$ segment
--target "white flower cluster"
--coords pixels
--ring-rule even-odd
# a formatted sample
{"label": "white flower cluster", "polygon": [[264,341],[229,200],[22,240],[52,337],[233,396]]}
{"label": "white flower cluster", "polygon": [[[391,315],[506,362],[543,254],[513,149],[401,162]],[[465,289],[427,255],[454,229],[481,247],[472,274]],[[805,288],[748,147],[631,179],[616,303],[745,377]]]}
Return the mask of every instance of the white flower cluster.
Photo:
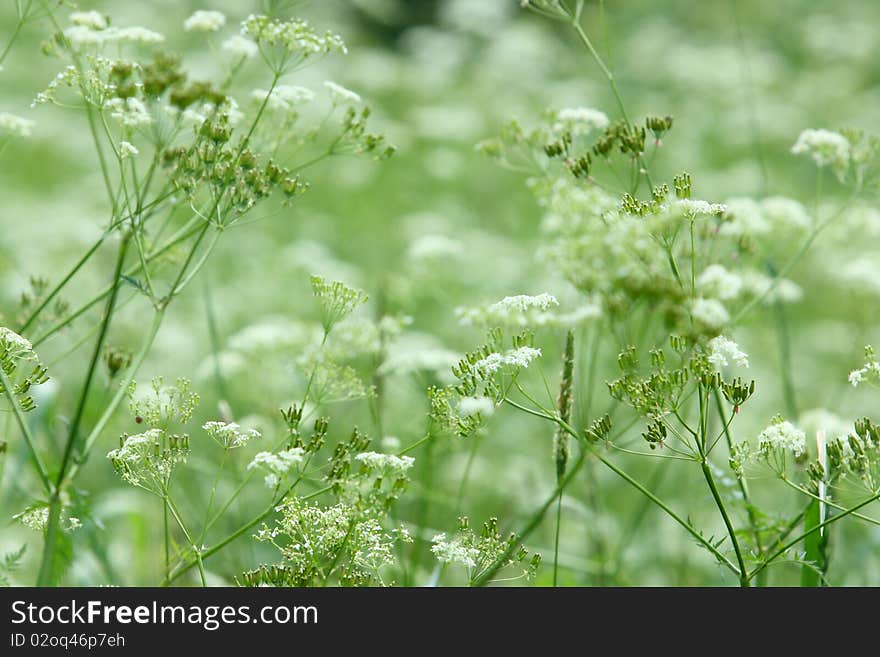
{"label": "white flower cluster", "polygon": [[343,86],[331,81],[324,81],[325,88],[329,91],[331,99],[334,105],[354,104],[358,104],[362,102],[361,96],[355,92],[350,90]]}
{"label": "white flower cluster", "polygon": [[475,369],[485,375],[490,375],[496,373],[505,366],[522,369],[528,367],[531,362],[541,356],[542,352],[540,348],[536,348],[525,346],[515,349],[508,350],[504,353],[494,352],[479,360],[474,365]]}
{"label": "white flower cluster", "polygon": [[724,305],[716,299],[710,299],[699,297],[690,302],[690,311],[694,321],[710,329],[720,329],[730,321],[730,316]]}
{"label": "white flower cluster", "polygon": [[255,43],[246,37],[239,34],[234,34],[223,42],[220,48],[234,57],[242,57],[248,59],[260,52],[260,47]]}
{"label": "white flower cluster", "polygon": [[688,199],[682,199],[677,201],[676,206],[686,215],[690,217],[694,217],[702,215],[707,216],[717,216],[722,214],[727,211],[727,205],[719,203],[712,203],[704,200]]}
{"label": "white flower cluster", "polygon": [[23,118],[13,114],[2,112],[0,115],[0,140],[5,136],[23,137],[28,137],[32,134],[32,130],[35,123],[31,120]]}
{"label": "white flower cluster", "polygon": [[473,545],[468,545],[460,538],[449,539],[445,533],[441,533],[433,536],[431,551],[441,563],[449,563],[461,565],[470,568],[475,567],[480,556],[480,552],[479,548]]}
{"label": "white flower cluster", "polygon": [[139,150],[132,144],[127,141],[123,140],[119,142],[119,147],[118,149],[120,158],[125,159],[123,158],[134,156],[139,154]]}
{"label": "white flower cluster", "polygon": [[853,370],[849,375],[848,379],[852,386],[856,387],[864,382],[872,383],[875,385],[880,385],[880,362],[876,357],[876,353],[870,346],[866,350],[866,356],[865,363],[861,368]]}
{"label": "white flower cluster", "polygon": [[364,466],[367,470],[381,470],[400,474],[404,474],[414,465],[414,458],[409,456],[399,456],[369,451],[357,454],[354,458]]}
{"label": "white flower cluster", "polygon": [[555,132],[561,132],[568,131],[574,136],[580,136],[596,131],[604,130],[610,123],[606,114],[598,110],[584,107],[578,107],[576,108],[566,108],[558,111],[556,115],[556,122],[553,127]]}
{"label": "white flower cluster", "polygon": [[266,451],[257,453],[246,469],[250,470],[258,468],[268,471],[264,479],[266,486],[272,489],[277,488],[285,476],[297,465],[303,462],[305,453],[303,448],[296,447],[274,453]]}
{"label": "white flower cluster", "polygon": [[542,293],[534,296],[526,295],[520,295],[508,296],[496,303],[492,304],[489,308],[490,312],[506,313],[507,312],[525,312],[532,308],[536,308],[545,311],[552,307],[560,306],[556,297],[547,293]]}
{"label": "white flower cluster", "polygon": [[479,414],[485,417],[491,416],[496,409],[494,400],[488,397],[474,397],[466,396],[459,399],[458,411],[460,416],[465,417],[471,417]]}
{"label": "white flower cluster", "polygon": [[743,367],[749,367],[749,359],[747,354],[741,350],[737,343],[723,336],[719,335],[708,342],[709,351],[707,359],[717,369],[728,366],[732,362],[736,365]]}
{"label": "white flower cluster", "polygon": [[250,15],[242,24],[242,34],[251,37],[254,41],[271,46],[278,46],[292,53],[297,53],[304,58],[311,56],[338,51],[343,53],[347,52],[345,45],[340,36],[327,32],[319,34],[304,20],[297,20],[285,21],[275,20],[263,15]]}
{"label": "white flower cluster", "polygon": [[187,436],[168,435],[163,429],[153,428],[139,434],[123,436],[121,446],[107,453],[107,457],[122,478],[131,484],[151,491],[158,495],[163,495],[168,479],[176,465],[185,462],[189,453]]}
{"label": "white flower cluster", "polygon": [[723,265],[713,264],[706,267],[696,280],[698,289],[705,295],[722,300],[728,300],[738,297],[742,291],[743,285],[742,278],[737,274],[726,269]]}
{"label": "white flower cluster", "polygon": [[797,458],[806,452],[806,436],[804,432],[794,426],[790,421],[779,421],[773,422],[758,435],[759,448],[764,451],[777,448],[791,451]]}
{"label": "white flower cluster", "polygon": [[[28,507],[23,511],[13,516],[13,519],[20,521],[23,525],[33,530],[41,532],[45,532],[48,523],[49,513],[49,508],[47,504],[43,503],[38,503]],[[79,528],[82,524],[79,518],[71,516],[62,517],[62,527],[69,532]]]}
{"label": "white flower cluster", "polygon": [[582,305],[570,312],[560,312],[554,309],[561,305],[556,297],[546,292],[536,295],[521,295],[509,296],[488,306],[474,307],[457,307],[454,313],[462,325],[519,326],[551,326],[570,327],[601,315],[601,308],[598,302],[592,298]]}
{"label": "white flower cluster", "polygon": [[126,99],[115,97],[110,99],[106,102],[105,107],[109,111],[112,118],[120,122],[123,126],[131,128],[141,127],[150,124],[153,120],[145,104],[139,99],[132,97]]}
{"label": "white flower cluster", "polygon": [[284,112],[289,112],[296,106],[305,103],[311,102],[315,97],[314,92],[307,88],[300,86],[277,85],[270,94],[269,90],[261,89],[256,89],[251,92],[251,97],[256,101],[261,103],[265,100],[268,108],[274,110]]}
{"label": "white flower cluster", "polygon": [[791,150],[792,154],[809,154],[818,166],[832,166],[839,169],[848,167],[851,155],[851,143],[840,133],[823,129],[808,129],[801,132]]}
{"label": "white flower cluster", "polygon": [[4,359],[9,358],[20,361],[23,360],[36,360],[37,358],[31,342],[26,338],[20,335],[8,328],[0,326],[0,354]]}
{"label": "white flower cluster", "polygon": [[210,421],[205,423],[202,427],[209,435],[213,439],[226,449],[233,449],[243,447],[247,445],[251,440],[261,438],[261,433],[255,429],[243,430],[238,423],[229,423],[218,421]]}
{"label": "white flower cluster", "polygon": [[97,11],[83,11],[79,12],[73,12],[69,17],[70,22],[74,25],[89,28],[95,30],[102,30],[108,27],[109,24],[108,17]]}
{"label": "white flower cluster", "polygon": [[226,23],[226,18],[224,14],[218,11],[204,10],[197,10],[188,18],[184,22],[183,26],[185,31],[204,32],[215,32],[223,27]]}
{"label": "white flower cluster", "polygon": [[101,46],[107,44],[118,44],[127,43],[149,45],[165,42],[165,37],[159,33],[140,26],[124,27],[116,27],[110,26],[106,18],[97,12],[76,12],[70,16],[73,25],[64,30],[64,36],[73,46]]}
{"label": "white flower cluster", "polygon": [[783,230],[805,231],[809,229],[812,223],[809,214],[800,202],[786,197],[774,196],[759,201],[745,197],[734,197],[726,201],[727,209],[726,220],[719,228],[719,234],[737,237],[762,235]]}

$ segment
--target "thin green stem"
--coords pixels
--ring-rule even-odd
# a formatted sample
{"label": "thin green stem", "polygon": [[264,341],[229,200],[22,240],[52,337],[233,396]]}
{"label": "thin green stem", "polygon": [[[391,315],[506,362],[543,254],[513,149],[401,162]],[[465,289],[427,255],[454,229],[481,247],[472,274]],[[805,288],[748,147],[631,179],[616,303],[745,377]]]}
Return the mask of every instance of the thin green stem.
{"label": "thin green stem", "polygon": [[740,583],[742,587],[749,587],[748,571],[745,565],[742,552],[737,537],[736,532],[720,494],[711,471],[708,461],[704,459],[701,464],[701,468],[714,500],[721,515],[731,541],[736,557],[739,570]]}
{"label": "thin green stem", "polygon": [[767,567],[772,561],[808,536],[841,519],[855,512],[880,498],[880,492],[877,492],[856,505],[847,509],[839,514],[813,526],[793,539],[791,539],[769,555],[759,565],[754,568],[748,576],[749,580],[753,578]]}

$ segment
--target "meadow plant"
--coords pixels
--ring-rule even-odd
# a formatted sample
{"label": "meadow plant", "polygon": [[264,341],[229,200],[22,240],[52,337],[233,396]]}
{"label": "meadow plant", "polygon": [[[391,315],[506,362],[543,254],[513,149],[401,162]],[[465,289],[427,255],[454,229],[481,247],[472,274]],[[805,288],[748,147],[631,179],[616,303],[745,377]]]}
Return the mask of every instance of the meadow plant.
{"label": "meadow plant", "polygon": [[[17,581],[23,560],[39,552],[33,578],[39,586],[60,585],[84,568],[77,552],[86,544],[106,580],[117,580],[103,523],[113,506],[93,503],[89,476],[110,473],[141,516],[163,520],[148,541],[150,585],[233,583],[243,586],[341,586],[626,583],[646,559],[682,575],[696,545],[705,581],[760,587],[780,580],[813,587],[833,582],[837,560],[856,532],[880,525],[872,510],[880,495],[880,424],[848,408],[876,402],[880,365],[871,346],[860,364],[834,361],[835,383],[851,395],[807,411],[803,389],[828,376],[795,369],[790,320],[809,322],[802,302],[828,281],[861,282],[864,295],[877,294],[874,256],[831,266],[813,254],[824,240],[846,244],[849,226],[880,237],[880,216],[873,207],[880,139],[864,130],[810,128],[789,136],[786,158],[814,169],[816,197],[798,200],[773,189],[764,170],[760,194],[746,196],[740,187],[705,183],[708,166],[676,143],[699,139],[694,126],[670,114],[664,101],[643,115],[632,111],[613,69],[604,1],[522,0],[518,25],[539,29],[546,18],[582,75],[602,82],[589,87],[597,102],[576,101],[506,121],[495,138],[463,140],[521,184],[537,225],[535,242],[521,249],[473,224],[460,203],[447,206],[464,217],[458,230],[431,213],[416,213],[391,232],[384,217],[379,239],[400,246],[400,270],[378,262],[379,276],[344,260],[371,257],[358,241],[362,203],[348,205],[352,238],[335,252],[309,235],[344,233],[307,201],[346,196],[346,156],[363,156],[391,177],[397,149],[374,125],[370,94],[327,79],[326,62],[350,54],[342,37],[292,13],[297,3],[266,0],[249,16],[200,8],[165,32],[117,22],[100,11],[43,0],[16,1],[16,24],[0,56],[1,66],[26,28],[43,30],[43,51],[57,72],[32,94],[32,118],[0,112],[0,157],[27,147],[52,112],[83,125],[76,148],[87,145],[99,195],[94,238],[67,268],[30,278],[16,305],[0,316],[0,407],[7,417],[0,461],[13,463],[17,506],[7,516],[41,537],[41,550],[15,546],[0,561],[0,584]],[[185,352],[170,338],[176,322],[190,324],[189,306],[198,306],[209,336],[198,340],[200,367],[170,380]],[[235,274],[252,267],[264,273],[251,299],[225,295],[218,314],[210,267]],[[286,216],[296,240],[281,247],[251,224]],[[458,155],[437,149],[426,158],[443,170],[419,197],[455,177]],[[225,246],[244,234],[263,246],[258,263]],[[441,83],[449,42],[425,32],[437,58],[432,71]],[[478,34],[462,1],[445,18]],[[662,563],[659,546],[684,539],[672,565]],[[436,107],[426,124],[439,117],[468,126],[468,117]],[[680,533],[655,537],[646,525],[659,519]],[[271,314],[259,312],[267,288],[280,300]],[[362,184],[375,206],[381,178]],[[193,48],[181,57],[169,46],[182,40]],[[831,320],[816,331],[846,333]],[[621,492],[638,500],[621,508]],[[406,148],[417,142],[401,127]],[[488,518],[477,530],[468,517]]]}

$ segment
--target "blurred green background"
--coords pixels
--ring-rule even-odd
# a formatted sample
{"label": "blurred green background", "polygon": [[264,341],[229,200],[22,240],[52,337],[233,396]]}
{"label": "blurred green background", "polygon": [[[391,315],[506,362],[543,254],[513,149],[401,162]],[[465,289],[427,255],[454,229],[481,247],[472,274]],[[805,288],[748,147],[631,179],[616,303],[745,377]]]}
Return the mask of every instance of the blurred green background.
{"label": "blurred green background", "polygon": [[[277,410],[293,402],[302,389],[302,374],[295,370],[299,329],[318,319],[307,278],[315,272],[365,289],[371,296],[370,312],[407,315],[414,319],[392,351],[404,361],[422,356],[444,360],[481,342],[480,329],[459,325],[454,308],[488,303],[510,294],[552,292],[565,304],[576,305],[577,293],[540,258],[542,213],[520,175],[498,167],[474,148],[515,116],[525,125],[536,124],[546,109],[588,105],[615,116],[615,101],[599,71],[567,29],[521,10],[515,0],[318,0],[299,3],[295,12],[344,36],[351,52],[293,74],[288,82],[317,89],[328,78],[359,92],[374,109],[373,119],[399,150],[389,162],[336,158],[307,171],[313,189],[291,208],[262,208],[222,239],[211,261],[173,307],[139,379],[189,377],[203,399],[192,426],[216,417],[223,398],[237,420],[270,434],[278,429]],[[583,24],[612,67],[631,116],[672,114],[676,121],[653,168],[659,181],[690,170],[697,197],[714,200],[784,194],[813,208],[816,192],[816,167],[788,152],[802,128],[876,127],[880,118],[880,73],[877,51],[880,4],[873,1],[607,0],[603,26],[595,2],[588,2]],[[0,71],[0,109],[36,120],[32,138],[12,142],[0,156],[0,323],[11,323],[30,275],[56,280],[98,236],[108,211],[83,116],[46,105],[30,109],[31,100],[58,72],[59,62],[39,53],[50,26],[29,23]],[[799,414],[819,407],[850,418],[877,408],[867,392],[851,390],[845,375],[859,363],[863,344],[878,339],[880,214],[868,199],[835,225],[790,276],[805,291],[801,302],[786,307]],[[497,514],[506,530],[515,529],[552,490],[555,482],[548,426],[507,411],[496,414],[478,440],[471,476],[461,496],[458,489],[473,444],[448,438],[417,454],[413,485],[395,513],[403,521],[422,519],[421,538],[452,529],[462,512],[478,523]],[[730,581],[679,527],[647,508],[636,493],[598,468],[587,468],[565,497],[561,584],[714,585]],[[75,558],[67,583],[154,585],[160,576],[161,506],[120,481],[103,455],[133,425],[122,409],[77,483],[84,524],[74,535]],[[119,25],[142,25],[161,32],[194,72],[216,77],[215,55],[201,37],[183,32],[182,23],[195,9],[216,9],[227,13],[226,36],[257,6],[249,1],[82,1],[78,7],[108,12]],[[59,450],[89,353],[80,343],[99,319],[96,311],[40,349],[52,375],[33,420],[48,454]],[[345,436],[353,425],[409,445],[424,434],[425,388],[443,373],[389,375],[381,395],[382,427],[376,427],[365,401],[336,404],[331,410],[331,435]],[[13,423],[0,419],[9,446],[0,489],[0,553],[29,544],[24,566],[13,581],[32,584],[42,540],[10,518],[33,501],[37,487]],[[736,426],[738,438],[753,437],[782,406],[777,339],[769,310],[735,332],[749,355],[760,392]],[[851,523],[833,535],[831,582],[854,585],[880,583],[880,530]],[[707,528],[721,531],[694,470],[636,459],[626,463],[684,513],[692,511]],[[244,537],[207,563],[215,583],[277,556],[267,547]],[[178,478],[185,505],[202,505],[216,464],[213,450],[194,448],[186,477]],[[109,336],[111,344],[135,350],[149,315],[143,299],[131,298]],[[87,300],[110,276],[114,248],[110,243],[64,295],[73,304]],[[396,575],[397,582],[426,583],[434,566],[427,543],[416,541],[406,559],[416,569]],[[257,484],[235,504],[220,535],[267,501]],[[252,88],[267,88],[269,74],[255,65],[242,73],[233,92],[243,103]],[[548,372],[555,372],[563,337],[551,331],[538,335]],[[613,378],[616,349],[600,349],[598,401],[607,403],[603,380]],[[548,520],[526,543],[547,558],[552,554],[553,524]],[[0,2],[0,45],[14,29],[14,2]],[[104,374],[85,422],[93,421],[113,387]],[[780,486],[769,480],[758,492],[795,508]],[[847,191],[828,178],[820,203],[831,205]],[[773,575],[777,583],[796,583],[799,571],[782,566]],[[222,353],[223,382],[219,385],[211,357]],[[583,344],[596,327],[587,324],[579,334]],[[216,345],[209,330],[209,310],[216,322]],[[220,491],[235,488],[234,473]],[[549,582],[546,566],[537,583]]]}

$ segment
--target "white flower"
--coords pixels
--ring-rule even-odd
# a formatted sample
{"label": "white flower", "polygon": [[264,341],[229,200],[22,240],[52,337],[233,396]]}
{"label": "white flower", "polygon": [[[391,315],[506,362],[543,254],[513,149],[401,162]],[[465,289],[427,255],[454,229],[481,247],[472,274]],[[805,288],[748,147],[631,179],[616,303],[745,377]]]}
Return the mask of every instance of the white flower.
{"label": "white flower", "polygon": [[862,381],[864,376],[864,372],[862,368],[851,372],[848,377],[848,381],[852,384],[853,387],[857,387]]}
{"label": "white flower", "polygon": [[250,58],[256,55],[259,51],[257,44],[251,40],[241,35],[234,35],[223,42],[221,46],[222,50],[234,56],[239,57]]}
{"label": "white flower", "polygon": [[479,414],[485,416],[489,416],[493,414],[495,410],[495,403],[490,397],[462,397],[459,402],[458,411],[462,417],[470,417]]}
{"label": "white flower", "polygon": [[851,148],[850,142],[842,135],[836,132],[823,129],[808,129],[801,132],[791,150],[792,154],[809,154],[819,167],[831,165],[840,168],[846,167],[849,163]]}
{"label": "white flower", "polygon": [[213,32],[218,30],[224,26],[226,22],[226,18],[223,13],[216,11],[197,10],[188,18],[184,22],[183,27],[185,31],[208,32]]}
{"label": "white flower", "polygon": [[476,370],[484,375],[488,375],[493,374],[501,369],[505,365],[520,368],[526,368],[535,359],[543,355],[540,349],[524,346],[519,348],[502,353],[495,352],[488,354],[485,358],[481,359],[473,365]]}
{"label": "white flower", "polygon": [[262,89],[256,89],[252,91],[251,95],[253,99],[261,103],[266,99],[268,94],[267,106],[271,109],[281,111],[290,111],[295,105],[310,102],[314,99],[315,95],[310,89],[299,86],[277,85],[270,95],[268,90]]}
{"label": "white flower", "polygon": [[704,200],[688,199],[682,199],[677,201],[677,206],[688,216],[693,217],[700,215],[720,215],[727,211],[727,207],[725,204],[713,203]]}
{"label": "white flower", "polygon": [[116,41],[146,44],[153,44],[160,43],[165,41],[165,37],[161,34],[143,27],[135,26],[134,27],[118,28],[109,28],[102,32],[106,41]]}
{"label": "white flower", "polygon": [[107,458],[114,461],[133,463],[138,463],[143,461],[152,455],[154,447],[161,444],[161,441],[164,434],[161,429],[151,429],[146,432],[125,437],[123,444],[118,448],[107,453]]}
{"label": "white flower", "polygon": [[324,86],[329,90],[332,101],[334,105],[349,104],[357,104],[362,102],[362,99],[360,95],[332,81],[325,81]]}
{"label": "white flower", "polygon": [[694,300],[690,305],[690,310],[694,320],[709,328],[720,328],[729,322],[730,318],[728,311],[720,301],[713,299],[706,299],[701,297]]}
{"label": "white flower", "polygon": [[701,292],[708,295],[719,299],[726,300],[736,298],[742,290],[743,285],[742,278],[738,275],[729,271],[723,266],[719,264],[711,264],[697,277],[697,285]]}
{"label": "white flower", "polygon": [[758,438],[760,448],[764,450],[778,448],[792,451],[795,456],[801,456],[806,451],[806,436],[804,432],[798,429],[789,421],[779,421],[772,424],[762,431]]}
{"label": "white flower", "polygon": [[0,326],[0,350],[2,350],[4,358],[9,357],[18,360],[36,360],[36,356],[31,342],[26,338],[16,333],[9,328]]}
{"label": "white flower", "polygon": [[119,150],[120,158],[125,158],[131,156],[138,155],[139,151],[134,145],[127,141],[122,140],[124,141],[120,141]]}
{"label": "white flower", "polygon": [[261,438],[260,432],[254,429],[245,431],[236,423],[228,423],[217,421],[209,421],[203,425],[203,429],[216,441],[222,446],[231,449],[245,446],[253,439]]}
{"label": "white flower", "polygon": [[130,97],[126,99],[118,98],[112,98],[105,104],[105,108],[111,111],[111,117],[115,119],[125,126],[130,127],[138,127],[150,124],[152,119],[145,104],[140,100],[134,97]]}
{"label": "white flower", "polygon": [[0,113],[0,137],[6,135],[20,137],[29,137],[32,133],[32,129],[35,123],[31,120],[27,119],[8,113]]}
{"label": "white flower", "polygon": [[766,217],[774,224],[780,224],[799,229],[808,229],[811,224],[811,220],[804,206],[799,202],[793,199],[779,196],[767,198],[761,201],[761,207]]}
{"label": "white flower", "polygon": [[414,465],[414,458],[409,456],[398,456],[389,454],[385,454],[371,451],[357,454],[354,458],[370,470],[385,470],[397,473],[402,474],[409,470]]}
{"label": "white flower", "polygon": [[526,295],[521,295],[509,296],[494,304],[489,307],[489,313],[496,313],[524,312],[530,309],[535,308],[545,311],[552,307],[559,306],[559,303],[556,297],[547,293],[542,293],[534,296]]}
{"label": "white flower", "polygon": [[541,349],[524,346],[508,352],[505,358],[505,362],[516,367],[525,368],[534,360],[542,355]]}
{"label": "white flower", "polygon": [[72,12],[69,18],[71,23],[75,25],[90,28],[94,30],[102,30],[108,27],[108,21],[106,16],[96,11],[86,11],[82,12]]}
{"label": "white flower", "polygon": [[275,453],[265,451],[257,453],[246,469],[250,470],[260,468],[269,471],[264,480],[268,488],[274,489],[280,484],[283,477],[287,475],[293,467],[304,460],[304,448],[297,447]]}
{"label": "white flower", "polygon": [[453,563],[462,565],[468,567],[474,567],[481,553],[478,548],[464,545],[460,539],[448,539],[445,533],[436,534],[432,539],[432,546],[431,551],[441,563]]}
{"label": "white flower", "polygon": [[718,336],[709,341],[708,345],[710,351],[706,359],[718,369],[728,366],[732,362],[737,365],[743,367],[749,367],[749,362],[748,355],[740,349],[737,343],[723,336]]}
{"label": "white flower", "polygon": [[554,130],[558,132],[569,130],[573,135],[577,136],[598,130],[604,130],[609,124],[609,120],[606,114],[600,111],[591,108],[581,107],[576,108],[568,108],[558,111],[556,117],[557,122],[554,126]]}

